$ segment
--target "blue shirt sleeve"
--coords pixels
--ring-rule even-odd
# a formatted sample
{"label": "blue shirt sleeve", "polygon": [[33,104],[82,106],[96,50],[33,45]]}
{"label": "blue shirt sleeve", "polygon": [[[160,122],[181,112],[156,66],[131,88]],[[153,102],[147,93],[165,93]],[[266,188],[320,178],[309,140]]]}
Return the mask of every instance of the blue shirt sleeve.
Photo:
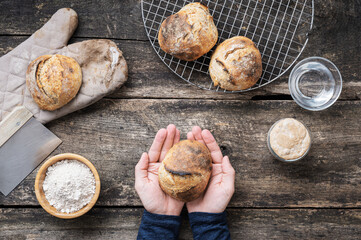
{"label": "blue shirt sleeve", "polygon": [[222,240],[226,240],[231,239],[230,234],[227,223],[227,217],[226,212],[220,213],[210,213],[198,212],[189,213],[189,219],[194,239],[197,240],[215,240],[213,239]]}
{"label": "blue shirt sleeve", "polygon": [[170,240],[178,238],[179,230],[181,223],[181,217],[179,216],[161,215],[157,214],[153,214],[145,210],[144,211],[139,229],[137,239],[139,240],[148,239],[146,240],[159,239],[168,239]]}

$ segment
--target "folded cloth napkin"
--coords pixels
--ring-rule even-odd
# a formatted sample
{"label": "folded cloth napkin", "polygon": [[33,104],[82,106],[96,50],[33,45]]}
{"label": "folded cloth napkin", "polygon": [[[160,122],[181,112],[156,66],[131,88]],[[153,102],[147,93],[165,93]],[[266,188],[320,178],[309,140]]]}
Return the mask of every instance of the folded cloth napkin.
{"label": "folded cloth napkin", "polygon": [[[67,46],[68,41],[76,29],[78,22],[78,18],[76,12],[69,8],[64,8],[57,11],[45,25],[26,40],[6,55],[0,58],[0,121],[16,106],[23,105],[34,114],[35,118],[41,122],[45,123],[85,107],[93,103],[122,86],[127,79],[128,71],[127,65],[122,53],[113,41],[100,39],[96,40],[89,40],[72,44]],[[27,68],[31,61],[38,57],[47,54],[60,54],[74,58],[79,64],[82,70],[82,85],[76,97],[71,101],[60,109],[53,111],[47,111],[41,110],[35,102],[26,86],[26,81],[25,79]]]}

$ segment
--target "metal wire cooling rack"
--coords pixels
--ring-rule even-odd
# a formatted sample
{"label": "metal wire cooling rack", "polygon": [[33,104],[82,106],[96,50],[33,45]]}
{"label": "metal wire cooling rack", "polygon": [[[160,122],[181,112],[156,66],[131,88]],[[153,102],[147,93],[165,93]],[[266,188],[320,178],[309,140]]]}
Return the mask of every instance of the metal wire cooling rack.
{"label": "metal wire cooling rack", "polygon": [[[305,47],[308,41],[308,34],[312,28],[314,12],[314,4],[313,0],[215,0],[202,0],[200,2],[208,7],[211,14],[218,29],[219,37],[217,45],[207,54],[192,62],[182,61],[162,51],[158,42],[158,33],[161,23],[169,16],[177,12],[185,5],[195,1],[191,0],[142,0],[142,13],[145,29],[151,43],[154,49],[163,62],[177,75],[189,83],[208,90],[230,92],[242,92],[247,91],[261,87],[277,79],[287,71],[297,59]],[[263,72],[259,81],[251,88],[239,91],[227,91],[214,86],[208,71],[210,59],[215,48],[218,44],[234,36],[245,36],[253,40],[256,44],[261,52],[263,65]]]}

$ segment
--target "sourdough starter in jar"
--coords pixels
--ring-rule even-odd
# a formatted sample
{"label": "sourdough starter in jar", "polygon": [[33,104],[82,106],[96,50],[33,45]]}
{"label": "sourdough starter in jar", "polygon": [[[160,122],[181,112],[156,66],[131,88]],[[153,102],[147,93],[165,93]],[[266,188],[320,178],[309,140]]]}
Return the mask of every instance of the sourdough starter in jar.
{"label": "sourdough starter in jar", "polygon": [[268,145],[272,154],[280,160],[285,161],[295,161],[299,160],[305,156],[310,148],[311,142],[311,138],[308,129],[300,122],[295,119],[291,118],[286,118],[280,120],[273,125],[270,130],[268,136]]}

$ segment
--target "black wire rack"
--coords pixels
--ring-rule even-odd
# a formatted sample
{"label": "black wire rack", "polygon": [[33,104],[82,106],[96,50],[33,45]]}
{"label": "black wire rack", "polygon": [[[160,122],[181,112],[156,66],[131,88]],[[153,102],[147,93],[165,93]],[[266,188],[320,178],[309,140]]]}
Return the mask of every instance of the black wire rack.
{"label": "black wire rack", "polygon": [[[145,29],[153,48],[160,58],[174,73],[187,82],[207,90],[227,92],[243,92],[259,88],[277,79],[285,73],[296,61],[304,49],[308,41],[308,34],[312,29],[314,13],[314,4],[313,0],[301,0],[297,1],[285,0],[218,0],[210,1],[204,0],[200,1],[184,0],[142,0],[141,4],[143,20]],[[191,62],[180,60],[166,53],[160,48],[158,40],[158,33],[161,23],[169,16],[177,12],[184,6],[193,2],[200,2],[208,7],[218,31],[219,37],[217,44],[210,52],[196,60]],[[262,56],[263,72],[261,77],[257,83],[249,89],[236,91],[229,91],[219,88],[219,86],[215,87],[209,75],[209,65],[211,56],[217,45],[225,40],[235,36],[245,36],[253,40],[256,44],[260,51]]]}

